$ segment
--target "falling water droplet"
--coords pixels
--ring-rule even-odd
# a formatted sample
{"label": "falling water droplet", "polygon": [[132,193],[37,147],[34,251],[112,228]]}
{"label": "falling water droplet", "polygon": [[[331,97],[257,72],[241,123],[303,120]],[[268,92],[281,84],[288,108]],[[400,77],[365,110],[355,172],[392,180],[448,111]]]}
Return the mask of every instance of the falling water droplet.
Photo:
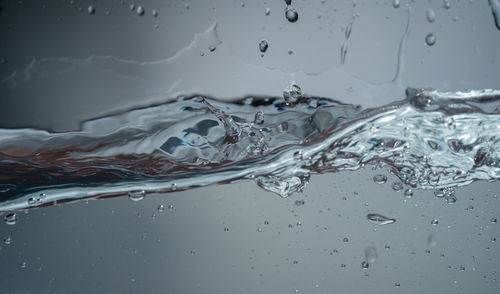
{"label": "falling water droplet", "polygon": [[96,14],[95,13],[96,10],[94,6],[90,5],[87,10],[90,15]]}
{"label": "falling water droplet", "polygon": [[399,8],[400,6],[400,0],[393,0],[392,3],[393,7],[395,8]]}
{"label": "falling water droplet", "polygon": [[434,10],[431,8],[427,10],[426,14],[426,18],[429,23],[431,23],[435,21],[435,17],[436,17]]}
{"label": "falling water droplet", "polygon": [[429,33],[425,38],[425,41],[428,46],[433,46],[436,42],[436,38],[434,34],[433,33]]}
{"label": "falling water droplet", "polygon": [[382,225],[392,224],[396,222],[396,219],[390,218],[379,214],[373,213],[371,213],[366,215],[367,220],[375,224]]}
{"label": "falling water droplet", "polygon": [[137,6],[136,12],[138,14],[136,15],[143,16],[145,12],[145,9],[141,6]]}
{"label": "falling water droplet", "polygon": [[377,252],[375,247],[371,246],[365,249],[365,261],[369,264],[374,264],[378,256]]}
{"label": "falling water droplet", "polygon": [[301,88],[293,81],[288,87],[284,89],[283,96],[286,102],[289,103],[295,103],[301,98],[302,94]]}
{"label": "falling water droplet", "polygon": [[143,200],[146,194],[144,190],[136,190],[132,191],[129,191],[128,194],[129,199],[133,201],[133,202],[137,202]]}
{"label": "falling water droplet", "polygon": [[376,175],[373,177],[373,181],[378,184],[383,184],[387,182],[387,177],[384,175],[378,174],[380,175]]}
{"label": "falling water droplet", "polygon": [[259,43],[259,48],[260,52],[265,53],[267,51],[268,47],[268,42],[265,40],[261,40]]}
{"label": "falling water droplet", "polygon": [[298,14],[296,10],[290,5],[287,5],[285,12],[286,19],[290,22],[293,23],[297,21],[298,19]]}
{"label": "falling water droplet", "polygon": [[4,222],[8,225],[15,225],[17,223],[18,219],[18,217],[16,213],[13,212],[11,213],[6,214],[4,218]]}

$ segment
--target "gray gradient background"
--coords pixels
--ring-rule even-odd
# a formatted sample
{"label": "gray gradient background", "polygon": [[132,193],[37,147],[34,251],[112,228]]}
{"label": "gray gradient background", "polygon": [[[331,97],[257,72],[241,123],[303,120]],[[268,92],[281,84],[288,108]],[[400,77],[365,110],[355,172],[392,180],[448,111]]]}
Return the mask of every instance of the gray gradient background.
{"label": "gray gradient background", "polygon": [[[0,225],[0,237],[11,236],[13,240],[9,245],[0,243],[0,293],[294,293],[298,290],[302,293],[499,293],[500,250],[492,238],[500,238],[500,224],[491,224],[490,218],[500,218],[500,184],[481,182],[457,189],[458,203],[450,206],[432,196],[432,191],[417,191],[411,200],[390,189],[393,177],[384,185],[377,185],[370,179],[379,172],[367,169],[357,172],[314,176],[304,192],[284,200],[247,182],[161,195],[150,195],[138,204],[124,198],[83,202],[22,212],[15,226]],[[77,1],[72,5],[67,1],[3,1],[0,16],[0,58],[8,62],[0,64],[0,126],[49,128],[58,131],[76,129],[81,121],[108,113],[165,101],[178,95],[200,92],[227,99],[252,94],[279,95],[285,86],[295,79],[307,93],[326,96],[368,107],[403,98],[403,93],[381,94],[379,84],[392,80],[396,71],[398,45],[405,28],[408,14],[403,0],[399,9],[392,8],[392,1],[313,1],[293,1],[300,15],[298,23],[288,23],[284,17],[284,1],[240,1],[189,1],[189,10],[183,1],[136,1],[147,9],[142,18],[129,11],[131,1]],[[487,1],[451,1],[451,9],[443,9],[443,1],[411,1],[411,29],[403,56],[404,66],[401,78],[405,85],[450,90],[500,88],[500,32],[495,27]],[[154,63],[174,56],[184,52],[171,69],[168,64],[154,83],[137,71],[134,80],[115,67],[116,75],[95,76],[93,72],[61,75],[41,72],[24,83],[11,87],[6,82],[15,70],[17,74],[32,73],[28,66],[35,59],[66,57],[80,62],[92,56],[109,56],[142,64]],[[215,23],[220,44],[212,55],[203,41],[193,43],[196,35],[204,32]],[[340,67],[340,47],[345,41],[343,30],[356,13],[344,68]],[[397,218],[396,224],[375,227],[364,218],[369,211]],[[367,246],[374,246],[378,253],[378,260],[365,271],[360,266]],[[345,75],[357,77],[374,86],[371,94],[344,79]],[[263,37],[271,46],[263,59],[256,45]],[[433,47],[425,46],[424,39],[428,32],[436,34],[437,42]],[[428,23],[424,14],[431,6],[436,14],[436,22]],[[158,204],[175,205],[173,210],[157,211]],[[96,13],[90,16],[86,11],[89,4],[95,5]],[[427,241],[431,233],[436,239],[436,246],[430,246]],[[296,199],[305,199],[305,205],[298,207],[293,204]],[[153,8],[159,12],[157,19],[150,16]],[[440,219],[437,227],[430,224],[433,218]],[[27,262],[27,269],[20,268],[20,262]],[[272,9],[270,15],[265,15],[266,6]]]}

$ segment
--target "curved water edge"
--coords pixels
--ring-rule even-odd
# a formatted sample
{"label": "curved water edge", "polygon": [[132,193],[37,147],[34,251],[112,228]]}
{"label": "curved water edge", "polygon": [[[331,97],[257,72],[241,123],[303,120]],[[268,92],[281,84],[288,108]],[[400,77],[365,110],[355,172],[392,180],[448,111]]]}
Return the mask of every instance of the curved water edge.
{"label": "curved water edge", "polygon": [[216,184],[223,184],[243,180],[253,180],[260,187],[284,197],[303,190],[313,173],[323,173],[358,169],[368,165],[377,168],[386,168],[400,179],[410,189],[449,189],[454,186],[465,185],[477,180],[498,180],[500,176],[500,90],[490,90],[455,92],[442,92],[430,90],[407,89],[407,98],[381,107],[367,109],[325,98],[302,95],[299,87],[293,84],[283,97],[251,97],[231,102],[225,102],[203,96],[183,97],[165,104],[133,110],[85,122],[80,131],[56,133],[33,129],[0,129],[0,211],[10,211],[50,205],[79,199],[131,195],[138,199],[151,192],[169,192]]}

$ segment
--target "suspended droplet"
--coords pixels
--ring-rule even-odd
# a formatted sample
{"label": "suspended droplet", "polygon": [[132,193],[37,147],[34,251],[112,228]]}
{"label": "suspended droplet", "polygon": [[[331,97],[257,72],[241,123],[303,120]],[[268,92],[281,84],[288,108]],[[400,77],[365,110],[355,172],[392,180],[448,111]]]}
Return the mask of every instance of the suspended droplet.
{"label": "suspended droplet", "polygon": [[410,189],[406,189],[404,192],[404,196],[408,198],[411,198],[413,195],[413,191]]}
{"label": "suspended droplet", "polygon": [[377,252],[375,247],[371,246],[365,249],[365,261],[369,264],[374,264],[378,256]]}
{"label": "suspended droplet", "polygon": [[433,33],[429,33],[425,38],[425,41],[428,46],[433,46],[436,42],[436,38],[434,34]]}
{"label": "suspended droplet", "polygon": [[373,213],[371,213],[366,215],[367,220],[375,224],[382,225],[392,224],[396,222],[396,219],[390,218],[379,214]]}
{"label": "suspended droplet", "polygon": [[429,9],[428,9],[426,13],[426,17],[427,21],[431,23],[435,21],[435,17],[436,17],[434,10],[431,8]]}
{"label": "suspended droplet", "polygon": [[296,206],[301,206],[305,204],[305,200],[296,200],[295,203]]}
{"label": "suspended droplet", "polygon": [[298,14],[296,10],[290,5],[287,5],[285,12],[286,19],[290,22],[293,23],[297,21],[298,19]]}
{"label": "suspended droplet", "polygon": [[16,213],[12,212],[11,213],[7,213],[4,218],[4,222],[8,225],[15,225],[17,223],[18,219],[18,217]]}
{"label": "suspended droplet", "polygon": [[145,12],[145,9],[141,6],[137,6],[136,12],[138,14],[136,15],[143,16]]}
{"label": "suspended droplet", "polygon": [[401,191],[404,187],[402,183],[400,182],[395,182],[393,183],[392,183],[391,187],[394,191],[398,192]]}
{"label": "suspended droplet", "polygon": [[395,8],[399,8],[400,6],[400,0],[393,0],[392,3],[393,7]]}
{"label": "suspended droplet", "polygon": [[7,237],[5,237],[3,241],[5,242],[3,243],[7,245],[11,244],[12,240],[13,239],[9,236]]}
{"label": "suspended droplet", "polygon": [[96,14],[95,13],[96,10],[94,6],[90,5],[87,10],[90,15]]}
{"label": "suspended droplet", "polygon": [[283,93],[283,96],[286,102],[291,103],[296,103],[302,96],[302,92],[300,87],[293,81],[287,88],[286,87]]}
{"label": "suspended droplet", "polygon": [[378,184],[383,184],[387,182],[387,177],[384,175],[378,174],[380,175],[376,175],[373,177],[373,181]]}
{"label": "suspended droplet", "polygon": [[135,190],[133,191],[129,191],[128,194],[129,199],[133,201],[133,202],[137,202],[143,200],[145,196],[146,192],[143,190]]}
{"label": "suspended droplet", "polygon": [[268,47],[268,42],[265,40],[261,40],[259,43],[259,48],[260,52],[265,53],[267,51]]}
{"label": "suspended droplet", "polygon": [[427,237],[427,242],[428,246],[432,247],[436,246],[437,242],[436,243],[436,238],[433,234],[429,234],[428,239]]}

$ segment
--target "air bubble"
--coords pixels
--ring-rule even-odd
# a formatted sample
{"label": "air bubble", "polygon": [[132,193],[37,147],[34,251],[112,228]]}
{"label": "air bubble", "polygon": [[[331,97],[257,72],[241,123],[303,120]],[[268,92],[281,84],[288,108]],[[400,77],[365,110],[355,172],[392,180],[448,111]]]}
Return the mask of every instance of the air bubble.
{"label": "air bubble", "polygon": [[290,5],[287,5],[285,12],[285,14],[286,18],[289,22],[294,23],[298,20],[298,14],[296,10]]}
{"label": "air bubble", "polygon": [[496,224],[497,222],[497,218],[491,218],[491,221],[490,219],[491,223]]}
{"label": "air bubble", "polygon": [[451,4],[450,1],[446,0],[444,2],[444,8],[446,9],[450,9],[451,8]]}
{"label": "air bubble", "polygon": [[400,0],[393,0],[392,3],[393,7],[395,8],[399,8],[400,6]]}
{"label": "air bubble", "polygon": [[266,8],[265,13],[266,16],[270,15],[271,9],[270,8]]}
{"label": "air bubble", "polygon": [[348,243],[349,241],[350,240],[346,237],[344,237],[342,241],[345,243]]}
{"label": "air bubble", "polygon": [[265,40],[261,40],[259,43],[259,48],[260,52],[265,53],[267,51],[268,47],[268,42]]}
{"label": "air bubble", "polygon": [[163,204],[159,204],[161,205],[158,205],[157,210],[160,212],[164,212],[165,208]]}
{"label": "air bubble", "polygon": [[263,111],[260,111],[260,110],[256,112],[255,115],[254,119],[254,123],[259,124],[259,125],[264,123],[264,115]]}
{"label": "air bubble", "polygon": [[152,11],[152,15],[153,17],[157,17],[158,15],[158,14],[157,10],[153,9]]}
{"label": "air bubble", "polygon": [[434,227],[435,226],[439,224],[439,220],[435,219],[433,219],[432,221],[431,219],[431,223]]}
{"label": "air bubble", "polygon": [[296,200],[295,203],[296,206],[301,206],[305,204],[305,200]]}
{"label": "air bubble", "polygon": [[361,268],[364,269],[368,269],[369,267],[369,263],[367,261],[363,261],[361,264]]}
{"label": "air bubble", "polygon": [[215,51],[217,47],[214,45],[209,46],[208,48],[210,52],[214,52]]}
{"label": "air bubble", "polygon": [[391,186],[392,190],[393,190],[397,192],[401,191],[401,189],[402,191],[404,187],[402,183],[400,182],[394,182],[394,184],[393,182]]}
{"label": "air bubble", "polygon": [[96,10],[94,6],[90,5],[87,10],[90,15],[96,14],[95,13]]}
{"label": "air bubble", "polygon": [[174,208],[175,207],[171,204],[170,205],[169,204],[167,208],[169,209],[167,210],[173,210]]}
{"label": "air bubble", "polygon": [[413,197],[413,193],[412,189],[406,189],[404,192],[404,196],[407,198],[409,198]]}
{"label": "air bubble", "polygon": [[5,237],[3,241],[4,241],[4,244],[9,245],[11,244],[12,240],[13,239],[9,236],[7,237]]}
{"label": "air bubble", "polygon": [[20,266],[22,269],[26,269],[27,267],[27,263],[25,262],[21,262]]}
{"label": "air bubble", "polygon": [[383,184],[387,182],[387,177],[384,175],[378,174],[380,175],[376,175],[373,177],[373,181],[378,184]]}
{"label": "air bubble", "polygon": [[433,46],[436,42],[436,38],[434,34],[433,33],[429,33],[425,38],[425,41],[428,46]]}
{"label": "air bubble", "polygon": [[18,217],[16,213],[12,212],[7,214],[6,214],[4,218],[4,222],[8,225],[15,225],[17,223],[18,219]]}

